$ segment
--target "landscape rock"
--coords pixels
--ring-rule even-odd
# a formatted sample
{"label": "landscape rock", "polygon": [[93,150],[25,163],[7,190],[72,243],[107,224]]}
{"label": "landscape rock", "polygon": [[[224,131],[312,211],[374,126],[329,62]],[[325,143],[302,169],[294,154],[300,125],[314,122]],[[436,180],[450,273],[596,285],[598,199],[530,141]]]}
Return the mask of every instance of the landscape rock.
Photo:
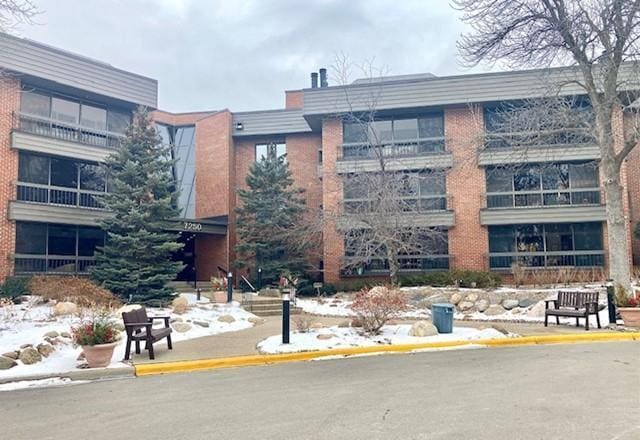
{"label": "landscape rock", "polygon": [[490,327],[504,334],[505,335],[509,335],[510,332],[503,327],[498,325],[493,325]]}
{"label": "landscape rock", "polygon": [[327,340],[333,338],[335,335],[331,333],[321,333],[323,334],[319,334],[315,337],[319,340]]}
{"label": "landscape rock", "polygon": [[485,315],[492,316],[494,316],[502,314],[506,311],[505,310],[502,306],[498,305],[491,305],[484,311]]}
{"label": "landscape rock", "polygon": [[52,345],[43,343],[44,344],[40,344],[37,346],[37,350],[43,357],[47,357],[55,351],[55,349]]}
{"label": "landscape rock", "polygon": [[191,324],[186,323],[182,322],[176,322],[171,325],[171,326],[176,332],[180,333],[184,333],[188,332],[192,328]]}
{"label": "landscape rock", "polygon": [[178,314],[182,314],[186,312],[188,310],[189,306],[187,298],[178,296],[180,297],[173,298],[172,304],[173,312]]}
{"label": "landscape rock", "polygon": [[136,310],[142,307],[140,304],[128,304],[119,308],[115,313],[116,316],[121,317],[123,312],[124,313],[131,312],[131,311]]}
{"label": "landscape rock", "polygon": [[544,317],[545,313],[545,305],[544,301],[540,301],[534,305],[528,310],[527,309],[526,315],[530,317]]}
{"label": "landscape rock", "polygon": [[60,336],[64,338],[71,339],[72,337],[70,333],[66,332],[62,332],[61,331]]}
{"label": "landscape rock", "polygon": [[339,323],[338,326],[340,328],[349,328],[351,326],[351,322],[347,320]]}
{"label": "landscape rock", "polygon": [[217,320],[220,322],[228,323],[232,323],[236,321],[236,319],[231,315],[221,315],[223,316],[219,316]]}
{"label": "landscape rock", "polygon": [[450,299],[450,303],[457,305],[462,299],[462,295],[458,293],[454,293],[451,297]]}
{"label": "landscape rock", "polygon": [[16,366],[17,364],[14,359],[8,357],[2,356],[0,356],[0,370],[6,370]]}
{"label": "landscape rock", "polygon": [[326,326],[319,322],[314,322],[309,325],[310,330],[311,329],[319,329],[326,328],[324,327]]}
{"label": "landscape rock", "polygon": [[460,311],[466,311],[471,309],[474,307],[474,303],[469,301],[461,301],[457,306]]}
{"label": "landscape rock", "polygon": [[207,328],[211,325],[210,324],[208,321],[200,320],[194,320],[193,323],[201,327]]}
{"label": "landscape rock", "polygon": [[489,301],[485,299],[481,299],[475,304],[477,311],[481,312],[485,312],[489,307],[490,305]]}
{"label": "landscape rock", "polygon": [[45,339],[46,338],[57,338],[59,335],[60,334],[56,331],[50,331],[44,334]]}
{"label": "landscape rock", "polygon": [[249,322],[255,325],[258,325],[263,323],[265,321],[261,318],[257,317],[250,317],[246,320]]}
{"label": "landscape rock", "polygon": [[17,360],[19,356],[19,351],[9,351],[11,352],[3,353],[2,356],[4,357],[11,358],[9,359]]}
{"label": "landscape rock", "polygon": [[509,310],[513,309],[519,305],[519,301],[516,299],[504,299],[502,303],[502,307],[507,310]]}
{"label": "landscape rock", "polygon": [[426,300],[430,302],[430,306],[437,303],[449,303],[449,298],[446,296],[441,294],[438,294],[431,296]]}
{"label": "landscape rock", "polygon": [[479,299],[479,295],[476,293],[470,293],[466,296],[465,300],[471,302],[475,302]]}
{"label": "landscape rock", "polygon": [[20,352],[19,359],[23,364],[28,365],[36,363],[42,361],[42,356],[36,349],[32,347],[28,347]]}
{"label": "landscape rock", "polygon": [[71,302],[59,302],[54,305],[53,311],[54,316],[62,316],[76,314],[78,311],[78,307],[75,303]]}
{"label": "landscape rock", "polygon": [[20,349],[24,349],[28,348],[33,347],[33,344],[22,344],[20,347]]}
{"label": "landscape rock", "polygon": [[519,300],[518,305],[518,306],[522,308],[526,308],[536,304],[537,301],[533,300],[535,299],[527,298],[523,298]]}
{"label": "landscape rock", "polygon": [[439,334],[436,328],[431,322],[427,321],[416,321],[411,327],[409,334],[411,336],[419,337],[434,336]]}
{"label": "landscape rock", "polygon": [[183,319],[180,317],[173,317],[170,319],[170,323],[179,322],[183,322]]}

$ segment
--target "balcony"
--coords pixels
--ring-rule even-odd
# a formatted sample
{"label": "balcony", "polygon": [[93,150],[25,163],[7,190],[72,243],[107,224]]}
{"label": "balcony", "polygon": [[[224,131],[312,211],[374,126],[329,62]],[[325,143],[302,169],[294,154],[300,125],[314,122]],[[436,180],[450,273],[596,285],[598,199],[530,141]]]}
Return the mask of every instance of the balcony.
{"label": "balcony", "polygon": [[86,275],[91,268],[96,264],[95,257],[89,257],[52,255],[13,254],[14,264],[14,273],[17,275],[31,275],[44,273],[62,275]]}
{"label": "balcony", "polygon": [[20,201],[62,206],[69,206],[92,209],[102,209],[97,197],[106,193],[104,192],[77,189],[75,188],[69,188],[40,184],[17,182],[17,200]]}
{"label": "balcony", "polygon": [[527,268],[541,268],[556,269],[565,267],[588,268],[603,267],[605,263],[605,256],[604,251],[598,251],[591,250],[587,251],[554,251],[522,252],[508,252],[488,253],[489,267],[492,270],[512,270],[512,265],[517,265]]}
{"label": "balcony", "polygon": [[82,126],[75,124],[71,124],[47,118],[21,113],[14,113],[14,126],[15,130],[22,132],[73,143],[109,149],[116,149],[124,135],[103,130],[95,129]]}
{"label": "balcony", "polygon": [[[451,261],[454,256],[446,254],[430,254],[428,255],[419,255],[403,256],[399,257],[400,268],[399,273],[415,273],[433,271],[445,271],[449,270]],[[388,275],[389,271],[388,261],[384,258],[372,259],[366,262],[362,262],[362,259],[357,257],[343,257],[342,262],[341,276],[347,277],[366,276],[383,276]]]}

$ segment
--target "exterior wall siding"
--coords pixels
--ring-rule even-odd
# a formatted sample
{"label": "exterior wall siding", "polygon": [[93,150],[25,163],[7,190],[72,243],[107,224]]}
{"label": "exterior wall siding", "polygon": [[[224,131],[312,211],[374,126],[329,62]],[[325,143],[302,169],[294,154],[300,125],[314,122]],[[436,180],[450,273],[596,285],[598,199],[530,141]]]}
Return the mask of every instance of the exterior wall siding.
{"label": "exterior wall siding", "polygon": [[338,231],[335,219],[340,209],[342,198],[342,182],[336,170],[339,146],[342,142],[342,122],[338,119],[324,119],[322,126],[323,173],[323,209],[325,216],[323,231],[323,250],[324,278],[325,282],[337,282],[340,278],[341,260],[344,254],[344,240],[342,234]]}

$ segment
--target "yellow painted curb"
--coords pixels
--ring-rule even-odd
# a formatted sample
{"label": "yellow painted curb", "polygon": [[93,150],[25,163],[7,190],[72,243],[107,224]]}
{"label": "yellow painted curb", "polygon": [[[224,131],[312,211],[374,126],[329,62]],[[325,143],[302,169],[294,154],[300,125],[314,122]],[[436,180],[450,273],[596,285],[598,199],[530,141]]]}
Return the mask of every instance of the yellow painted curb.
{"label": "yellow painted curb", "polygon": [[265,365],[275,363],[302,361],[329,356],[348,356],[375,353],[386,353],[409,352],[424,349],[433,349],[466,346],[484,346],[491,347],[514,346],[541,344],[555,344],[580,343],[610,341],[631,341],[640,340],[640,332],[608,332],[602,333],[557,334],[495,339],[452,341],[397,345],[382,345],[363,347],[355,347],[303,352],[263,355],[255,355],[159,363],[134,365],[136,376],[153,375],[245,366]]}

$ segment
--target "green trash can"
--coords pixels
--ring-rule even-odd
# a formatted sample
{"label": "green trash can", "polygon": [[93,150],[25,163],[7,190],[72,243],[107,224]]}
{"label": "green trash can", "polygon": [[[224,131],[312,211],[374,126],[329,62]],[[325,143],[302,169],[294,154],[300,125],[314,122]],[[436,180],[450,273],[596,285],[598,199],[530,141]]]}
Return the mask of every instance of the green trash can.
{"label": "green trash can", "polygon": [[432,313],[432,320],[434,325],[437,329],[439,333],[452,333],[453,325],[453,321],[454,305],[447,303],[437,303],[432,305],[431,309]]}

